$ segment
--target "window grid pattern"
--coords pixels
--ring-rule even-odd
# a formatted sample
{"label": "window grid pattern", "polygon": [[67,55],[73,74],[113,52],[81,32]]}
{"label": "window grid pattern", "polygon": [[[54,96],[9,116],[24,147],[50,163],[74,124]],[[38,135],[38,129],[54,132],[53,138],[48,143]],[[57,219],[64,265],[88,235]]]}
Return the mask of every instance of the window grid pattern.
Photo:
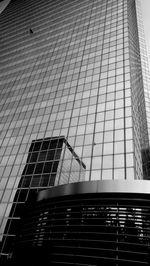
{"label": "window grid pattern", "polygon": [[[84,164],[87,171],[75,170],[77,178],[81,181],[115,179],[142,179],[142,165],[140,151],[141,146],[140,141],[141,134],[138,120],[134,121],[135,115],[133,93],[133,78],[130,73],[132,63],[130,57],[135,48],[132,34],[137,25],[129,19],[134,15],[134,0],[104,0],[82,0],[46,1],[42,0],[32,1],[25,1],[21,3],[17,0],[9,5],[1,15],[0,20],[3,43],[0,58],[2,64],[0,68],[1,88],[0,117],[1,123],[0,127],[1,133],[0,141],[1,147],[0,153],[1,163],[0,169],[2,177],[0,181],[0,195],[1,201],[0,212],[2,233],[5,227],[20,180],[26,164],[31,143],[35,140],[64,136],[79,159]],[[58,184],[75,181],[71,176],[74,157],[70,160],[63,154],[64,165],[69,163],[70,171],[69,177],[64,170],[66,179],[57,179]],[[38,189],[41,185],[40,182],[34,186]],[[139,53],[138,48],[135,53]],[[32,187],[32,182],[28,185]],[[33,32],[31,35],[30,28]]]}
{"label": "window grid pattern", "polygon": [[147,111],[146,112],[146,117],[145,122],[143,126],[143,132],[144,138],[142,138],[142,154],[144,177],[145,179],[149,179],[150,174],[149,173],[149,164],[150,160],[149,151],[149,139],[146,134],[150,135],[150,125],[149,121],[150,113],[150,104],[149,106],[150,98],[149,88],[150,86],[150,72],[148,60],[148,53],[145,40],[144,28],[142,18],[141,8],[141,4],[139,0],[137,0],[136,3],[137,12],[138,20],[137,19],[138,25],[139,42],[140,46],[141,56],[142,76],[143,84],[145,99],[145,108],[142,109],[143,112]]}

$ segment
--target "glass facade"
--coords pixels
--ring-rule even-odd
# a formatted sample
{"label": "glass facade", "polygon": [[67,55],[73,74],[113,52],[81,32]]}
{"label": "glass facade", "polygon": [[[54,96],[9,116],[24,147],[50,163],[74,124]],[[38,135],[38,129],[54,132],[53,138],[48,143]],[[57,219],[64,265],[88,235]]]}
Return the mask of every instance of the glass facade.
{"label": "glass facade", "polygon": [[[1,237],[3,254],[8,255],[5,251],[5,240],[9,232],[9,221],[16,218],[10,215],[10,211],[20,190],[25,190],[25,183],[29,191],[35,190],[37,191],[50,186],[74,182],[98,180],[128,180],[143,179],[142,150],[148,150],[149,145],[146,110],[145,105],[145,95],[142,72],[136,8],[135,0],[68,0],[60,1],[30,0],[21,1],[17,0],[11,2],[0,16],[1,50],[0,59],[1,63],[0,72],[1,99],[0,104],[0,143],[1,147],[0,154],[1,163],[0,196],[1,201],[0,212]],[[51,159],[47,160],[48,148],[44,154],[41,147],[37,153],[37,166],[33,161],[35,156],[31,151],[31,146],[35,143],[42,145],[48,140],[56,139],[58,144],[64,138],[59,156],[56,152],[54,158],[57,175],[52,179],[54,175]],[[23,186],[19,186],[24,177]],[[3,236],[6,223],[7,227]]]}
{"label": "glass facade", "polygon": [[113,196],[112,194],[106,193],[100,195],[88,193],[79,196],[71,195],[67,197],[50,198],[46,201],[42,201],[35,205],[27,205],[22,214],[22,222],[20,228],[20,233],[15,246],[13,257],[14,265],[21,265],[23,257],[25,265],[41,265],[44,260],[45,265],[85,265],[83,266],[96,265],[121,266],[136,265],[140,266],[145,265],[149,266],[149,256],[150,238],[149,234],[150,218],[150,198],[145,198],[144,195],[133,195],[126,193]]}
{"label": "glass facade", "polygon": [[[150,76],[149,61],[148,56],[149,56],[146,45],[145,38],[144,30],[141,11],[141,2],[138,0],[136,2],[137,15],[138,21],[137,19],[138,25],[138,30],[140,49],[141,60],[142,74],[143,86],[144,90],[145,102],[145,108],[142,109],[142,113],[144,113],[146,112],[146,121],[144,126],[143,127],[143,132],[144,138],[142,138],[142,148],[143,166],[143,173],[145,178],[149,178],[150,174],[150,169],[149,164],[150,166],[149,146],[149,140],[147,137],[147,133],[150,137],[150,94],[149,90],[150,84]],[[144,115],[145,118],[145,113]]]}

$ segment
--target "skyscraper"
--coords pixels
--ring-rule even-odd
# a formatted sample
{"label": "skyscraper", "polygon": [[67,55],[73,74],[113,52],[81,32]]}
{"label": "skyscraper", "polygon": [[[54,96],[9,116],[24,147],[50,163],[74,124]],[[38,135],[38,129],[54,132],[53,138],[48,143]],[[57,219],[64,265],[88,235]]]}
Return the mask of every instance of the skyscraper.
{"label": "skyscraper", "polygon": [[1,99],[0,107],[1,125],[1,152],[1,178],[0,189],[1,203],[0,207],[1,223],[1,260],[5,263],[21,263],[17,253],[24,257],[28,253],[26,264],[32,256],[32,264],[41,260],[36,251],[51,265],[102,265],[107,262],[111,265],[143,264],[148,265],[149,257],[149,198],[150,188],[149,177],[149,98],[148,86],[149,82],[139,3],[134,0],[50,0],[17,0],[11,2],[0,16],[1,48],[0,52]]}

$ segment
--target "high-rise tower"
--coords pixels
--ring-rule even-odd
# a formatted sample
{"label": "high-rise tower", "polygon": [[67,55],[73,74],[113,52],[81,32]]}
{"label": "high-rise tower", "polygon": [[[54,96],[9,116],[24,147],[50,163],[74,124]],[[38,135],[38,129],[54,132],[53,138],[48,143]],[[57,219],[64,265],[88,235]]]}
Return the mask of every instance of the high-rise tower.
{"label": "high-rise tower", "polygon": [[0,143],[1,169],[0,191],[1,203],[0,207],[1,225],[1,262],[20,265],[20,260],[27,252],[26,263],[38,264],[43,256],[50,265],[102,265],[108,263],[112,265],[126,265],[130,263],[134,265],[149,265],[149,231],[150,222],[149,197],[150,189],[149,178],[149,107],[148,76],[142,27],[140,17],[139,3],[134,0],[49,0],[17,0],[11,2],[0,16],[0,25],[1,41],[0,55],[1,99],[0,103],[1,135]]}

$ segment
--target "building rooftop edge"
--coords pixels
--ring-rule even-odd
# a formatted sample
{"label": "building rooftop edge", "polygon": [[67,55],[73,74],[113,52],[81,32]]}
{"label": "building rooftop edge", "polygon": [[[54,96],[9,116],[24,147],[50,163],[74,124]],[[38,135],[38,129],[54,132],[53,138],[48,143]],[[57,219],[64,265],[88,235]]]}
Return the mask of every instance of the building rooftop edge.
{"label": "building rooftop edge", "polygon": [[53,198],[62,196],[66,196],[78,194],[93,193],[135,193],[146,194],[150,194],[150,181],[148,180],[135,180],[131,181],[125,180],[103,180],[101,181],[87,181],[69,184],[57,186],[44,190],[40,191],[38,195],[37,201],[40,201],[44,199]]}

